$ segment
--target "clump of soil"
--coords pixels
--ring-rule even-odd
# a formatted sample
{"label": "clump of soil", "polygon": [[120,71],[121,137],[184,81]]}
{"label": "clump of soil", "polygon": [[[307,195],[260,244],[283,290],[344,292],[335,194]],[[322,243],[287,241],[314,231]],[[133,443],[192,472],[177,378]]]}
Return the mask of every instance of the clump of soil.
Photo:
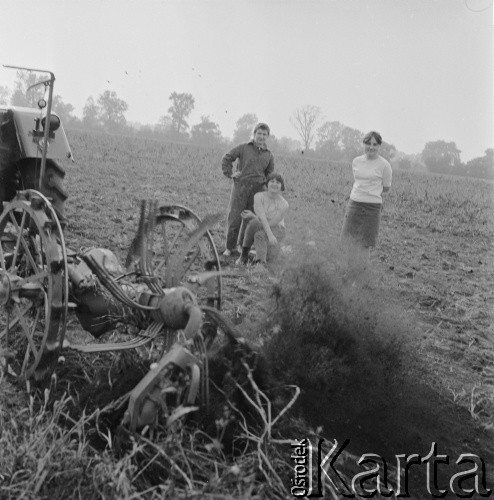
{"label": "clump of soil", "polygon": [[[424,374],[428,371],[417,358],[409,325],[400,323],[400,315],[381,299],[375,290],[363,290],[349,286],[322,261],[312,260],[298,265],[284,272],[275,290],[277,308],[268,326],[274,333],[265,345],[266,355],[276,376],[288,383],[294,383],[300,386],[302,393],[297,405],[298,414],[314,427],[323,426],[324,434],[341,442],[349,438],[348,450],[360,456],[364,453],[377,453],[395,466],[396,455],[417,453],[423,457],[429,453],[432,443],[437,443],[439,453],[450,456],[450,464],[442,467],[440,481],[447,486],[452,475],[460,470],[455,462],[462,453],[476,453],[486,462],[488,470],[494,468],[494,457],[492,453],[493,433],[479,428],[466,410],[455,405],[424,382]],[[410,490],[417,494],[426,494],[426,465],[410,468]]]}

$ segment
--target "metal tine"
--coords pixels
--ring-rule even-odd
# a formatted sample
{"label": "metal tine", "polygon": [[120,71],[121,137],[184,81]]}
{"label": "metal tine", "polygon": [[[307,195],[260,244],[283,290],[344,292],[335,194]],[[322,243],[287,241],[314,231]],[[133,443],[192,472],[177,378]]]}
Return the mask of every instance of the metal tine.
{"label": "metal tine", "polygon": [[215,325],[220,327],[231,342],[236,345],[242,342],[242,336],[240,332],[236,328],[230,320],[225,316],[217,309],[211,306],[201,305],[200,308],[213,322]]}
{"label": "metal tine", "polygon": [[104,268],[95,260],[93,256],[83,256],[83,259],[90,268],[96,275],[107,289],[121,302],[127,306],[145,311],[154,311],[158,309],[158,307],[145,306],[138,303],[129,298],[116,282],[114,280],[105,268]]}
{"label": "metal tine", "polygon": [[91,256],[83,256],[83,260],[87,263],[90,268],[97,276],[100,280],[111,293],[118,299],[122,302],[127,303],[129,299],[126,294],[122,291],[120,287],[116,286],[108,272]]}
{"label": "metal tine", "polygon": [[235,269],[233,270],[223,270],[219,271],[206,271],[199,273],[195,275],[191,275],[187,280],[192,283],[196,283],[202,286],[210,279],[220,276],[242,276],[245,274],[240,271]]}
{"label": "metal tine", "polygon": [[156,310],[156,307],[151,307],[142,305],[134,301],[128,297],[119,286],[113,280],[109,274],[102,276],[98,276],[101,280],[107,289],[119,300],[124,304],[130,307],[148,311]]}
{"label": "metal tine", "polygon": [[199,225],[197,228],[192,231],[180,251],[169,263],[169,265],[166,270],[166,277],[165,281],[168,286],[177,286],[182,279],[185,273],[182,265],[188,253],[194,245],[198,243],[201,238],[216,224],[222,219],[222,214],[208,214]]}
{"label": "metal tine", "polygon": [[140,271],[143,278],[153,292],[159,294],[163,294],[164,292],[156,276],[154,276],[152,264],[152,257],[154,237],[154,233],[156,225],[157,215],[157,200],[151,200],[149,203],[149,208],[148,215],[145,227],[145,233],[143,236],[143,242],[141,248],[141,258],[139,264]]}
{"label": "metal tine", "polygon": [[142,256],[142,245],[143,237],[145,230],[145,221],[147,201],[145,200],[141,200],[140,213],[140,217],[137,231],[135,236],[130,246],[126,259],[125,263],[125,267],[128,268],[136,258]]}
{"label": "metal tine", "polygon": [[134,339],[127,341],[116,343],[118,342],[110,343],[94,343],[83,345],[78,345],[76,344],[67,346],[68,348],[82,352],[89,353],[122,350],[128,350],[140,347],[155,339],[162,329],[165,324],[162,322],[152,322],[145,331],[139,333]]}
{"label": "metal tine", "polygon": [[[152,252],[152,238],[156,222],[157,200],[141,200],[140,213],[140,217],[137,232],[130,246],[124,266],[128,269],[134,261],[138,260],[137,265],[139,270],[140,276],[154,293],[163,293],[163,290],[152,270],[152,263],[149,262],[149,247]],[[148,243],[151,239],[151,244]]]}
{"label": "metal tine", "polygon": [[140,220],[138,231],[139,237],[140,238],[138,252],[139,258],[138,265],[141,275],[147,275],[148,247],[149,223],[151,208],[148,209],[148,205],[152,205],[152,203],[147,200],[143,200],[144,211],[141,211],[141,217],[142,221]]}

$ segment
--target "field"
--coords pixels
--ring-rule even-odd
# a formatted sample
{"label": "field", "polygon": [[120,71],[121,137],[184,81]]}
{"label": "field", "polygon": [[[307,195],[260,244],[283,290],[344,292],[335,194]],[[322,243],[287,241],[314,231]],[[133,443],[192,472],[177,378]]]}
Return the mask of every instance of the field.
{"label": "field", "polygon": [[[224,311],[248,340],[266,352],[284,375],[302,388],[302,394],[282,432],[286,439],[301,439],[301,430],[330,439],[350,439],[349,451],[357,456],[370,451],[390,458],[399,453],[427,455],[433,441],[451,460],[448,472],[454,471],[456,459],[463,453],[474,453],[484,460],[490,481],[494,476],[494,220],[492,184],[481,180],[394,171],[393,186],[385,201],[379,244],[372,257],[373,267],[362,285],[340,281],[345,259],[338,242],[345,206],[352,184],[350,167],[302,157],[277,157],[275,169],[285,175],[290,208],[283,259],[266,274],[249,270],[239,277],[224,277]],[[185,205],[200,215],[226,211],[231,186],[220,169],[221,151],[184,145],[72,131],[68,133],[76,163],[64,163],[68,193],[66,243],[71,249],[99,246],[113,250],[122,260],[136,230],[141,198]],[[118,459],[109,451],[94,453],[81,434],[66,433],[56,424],[64,405],[43,407],[43,399],[29,398],[21,386],[2,380],[0,406],[1,443],[0,472],[0,498],[115,498],[178,498],[189,494],[188,498],[285,498],[291,485],[272,484],[263,489],[254,478],[257,463],[218,461],[209,491],[171,476],[167,484],[144,491],[134,454]],[[300,366],[326,366],[291,354],[289,362],[273,355],[271,343],[281,329],[296,344],[325,308],[328,289],[338,297],[338,316],[350,317],[355,358],[362,354],[363,370],[356,358],[331,373],[320,372],[317,379],[301,372]],[[298,332],[283,322],[294,311],[303,311],[292,320],[304,319]],[[305,308],[314,288],[322,294],[313,300],[321,307],[313,314]],[[219,251],[224,250],[223,224],[212,230]],[[425,469],[413,475],[417,484],[425,478]],[[371,313],[373,326],[356,327],[367,321]],[[330,324],[334,318],[323,316],[321,325]],[[69,331],[77,333],[76,321],[71,321]],[[286,460],[289,464],[290,447],[285,445]],[[70,470],[64,480],[63,462]],[[65,456],[59,449],[62,445],[69,450]],[[225,269],[234,265],[225,261]],[[231,468],[238,463],[241,471]]]}

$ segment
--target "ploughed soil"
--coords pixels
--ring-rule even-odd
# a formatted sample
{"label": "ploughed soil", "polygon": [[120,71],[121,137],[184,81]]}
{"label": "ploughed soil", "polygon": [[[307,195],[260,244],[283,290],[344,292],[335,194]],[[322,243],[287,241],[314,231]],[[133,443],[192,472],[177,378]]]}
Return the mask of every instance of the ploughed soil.
{"label": "ploughed soil", "polygon": [[[370,380],[368,388],[360,392],[349,392],[337,398],[325,397],[325,388],[303,385],[296,411],[325,439],[350,440],[345,449],[358,457],[365,453],[380,454],[392,468],[397,466],[397,455],[428,457],[435,442],[435,454],[441,462],[437,464],[436,488],[448,490],[448,496],[455,496],[450,489],[450,480],[456,473],[473,469],[473,462],[457,463],[461,455],[470,453],[478,456],[485,465],[485,487],[494,489],[494,340],[492,303],[493,289],[493,256],[491,251],[485,253],[473,244],[468,248],[453,250],[445,245],[432,251],[430,242],[424,244],[425,236],[410,244],[416,246],[415,258],[406,260],[393,255],[386,239],[373,257],[376,267],[367,285],[355,291],[365,301],[366,295],[386,304],[388,324],[395,322],[398,334],[408,336],[408,345],[402,353],[400,376],[383,384],[380,379]],[[272,293],[279,281],[282,265],[267,272],[246,271],[243,278],[224,278],[225,312],[248,337],[259,331],[258,324],[267,325],[254,341],[262,343],[268,340],[277,305]],[[413,498],[431,498],[427,488],[427,464],[409,466],[408,491]],[[463,491],[475,486],[471,477],[462,484]],[[288,252],[297,242],[288,240],[284,245]],[[338,381],[327,381],[333,394]],[[234,265],[231,257],[223,262],[227,268]],[[307,359],[307,370],[311,370],[311,359]],[[403,469],[406,457],[399,460]],[[481,489],[483,473],[479,470]],[[316,255],[318,242],[314,241],[314,248]],[[473,493],[473,498],[483,497]]]}

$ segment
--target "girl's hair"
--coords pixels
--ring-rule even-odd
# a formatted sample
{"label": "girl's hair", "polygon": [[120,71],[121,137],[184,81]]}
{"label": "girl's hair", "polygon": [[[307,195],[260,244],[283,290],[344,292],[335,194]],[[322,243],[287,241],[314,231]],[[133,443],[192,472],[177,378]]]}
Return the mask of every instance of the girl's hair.
{"label": "girl's hair", "polygon": [[284,177],[279,173],[273,172],[269,174],[266,179],[265,183],[266,187],[270,180],[275,179],[279,182],[281,183],[281,191],[285,191],[285,186]]}
{"label": "girl's hair", "polygon": [[269,137],[270,133],[270,129],[268,125],[265,123],[261,122],[257,124],[256,125],[253,130],[253,135],[260,129],[267,131]]}
{"label": "girl's hair", "polygon": [[382,136],[376,131],[370,131],[365,135],[363,139],[363,143],[366,144],[370,143],[370,142],[373,137],[380,146],[382,143]]}

